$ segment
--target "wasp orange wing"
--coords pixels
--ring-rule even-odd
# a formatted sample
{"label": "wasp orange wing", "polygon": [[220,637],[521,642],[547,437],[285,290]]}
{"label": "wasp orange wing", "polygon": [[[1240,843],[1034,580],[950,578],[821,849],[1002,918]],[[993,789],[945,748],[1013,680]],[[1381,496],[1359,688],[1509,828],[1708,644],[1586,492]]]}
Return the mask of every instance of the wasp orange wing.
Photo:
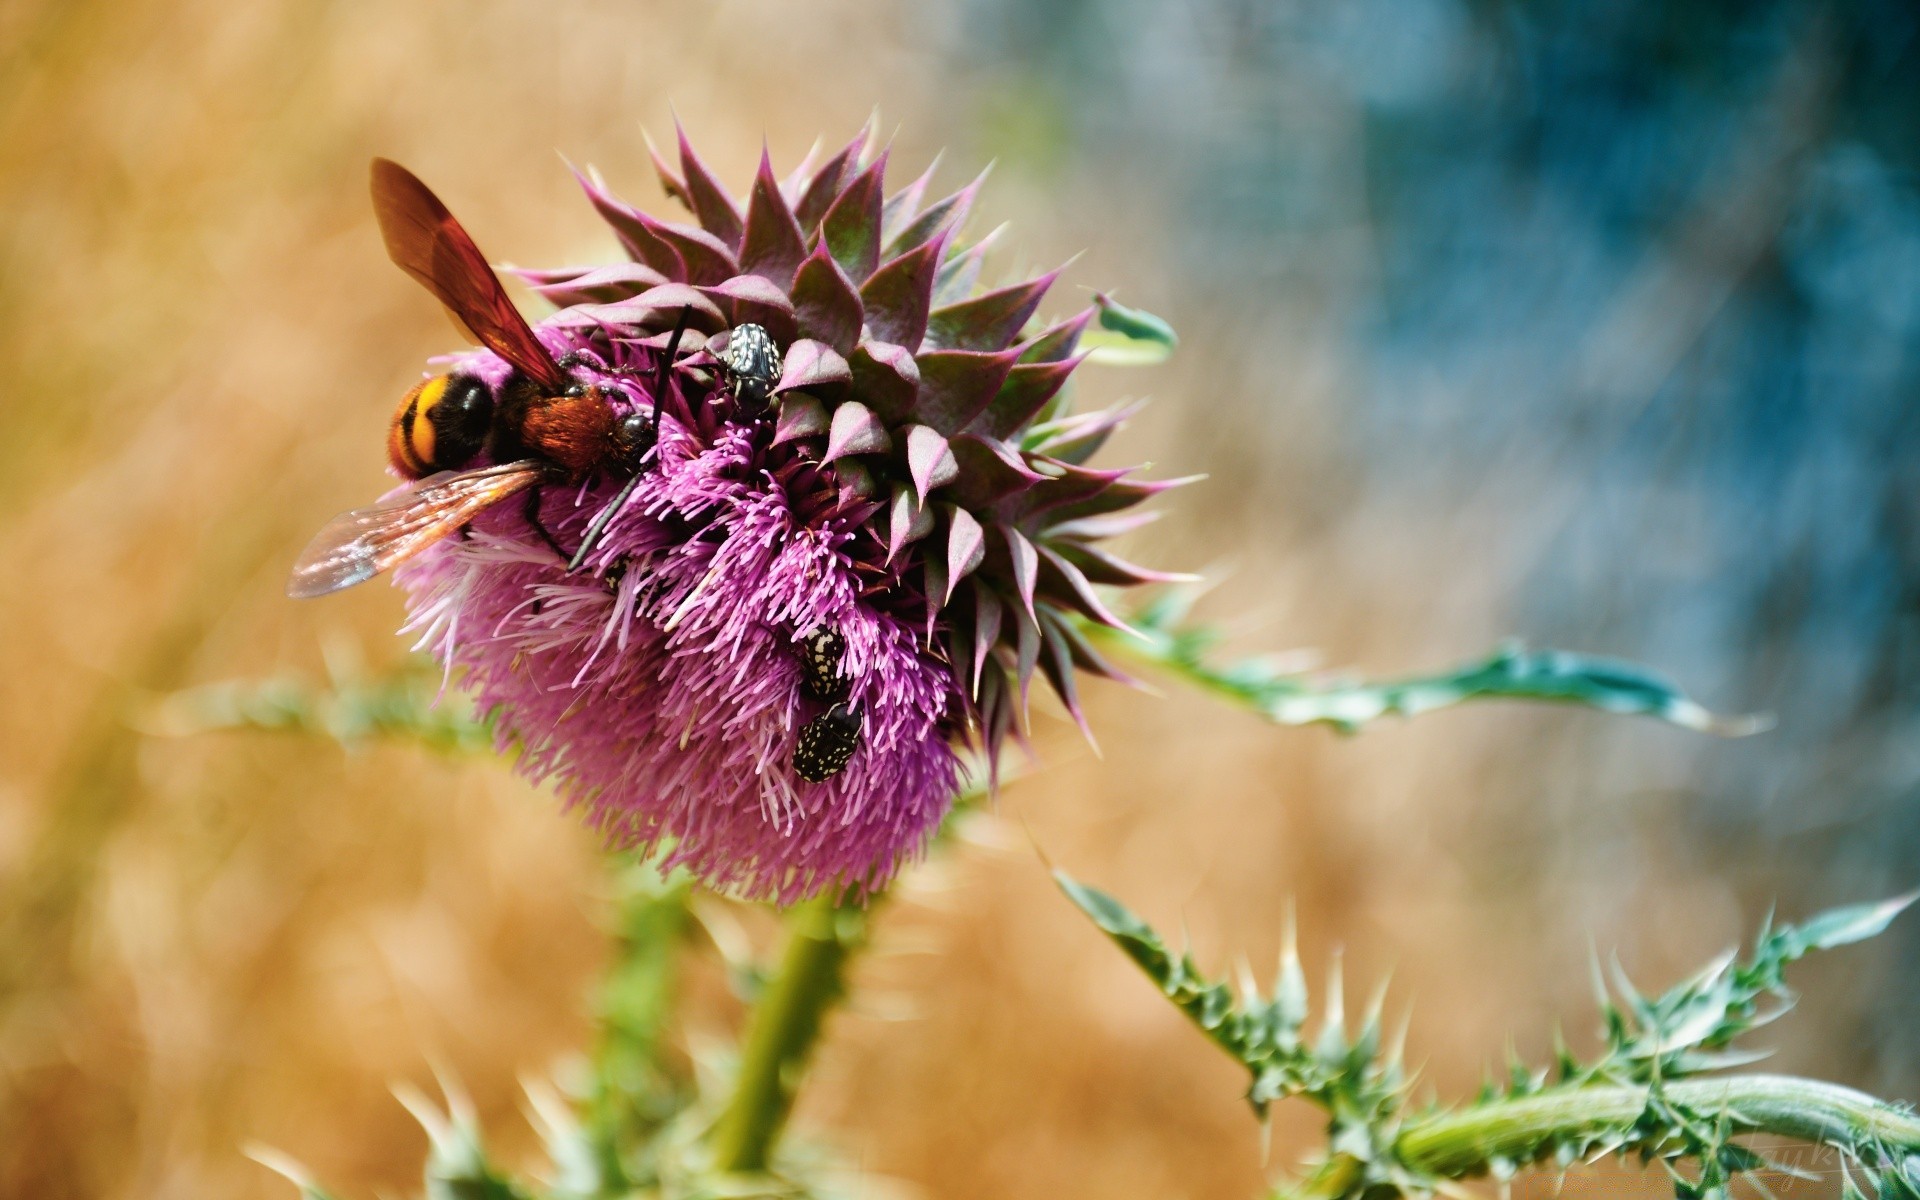
{"label": "wasp orange wing", "polygon": [[552,395],[565,390],[566,377],[513,304],[493,270],[465,230],[427,186],[403,166],[378,157],[373,160],[371,189],[377,216],[390,259],[436,295],[478,341],[514,366]]}
{"label": "wasp orange wing", "polygon": [[358,584],[410,558],[461,527],[485,509],[549,478],[548,468],[537,461],[529,460],[457,473],[445,472],[424,479],[413,491],[336,517],[317,534],[297,561],[287,586],[288,595],[297,598],[316,597]]}

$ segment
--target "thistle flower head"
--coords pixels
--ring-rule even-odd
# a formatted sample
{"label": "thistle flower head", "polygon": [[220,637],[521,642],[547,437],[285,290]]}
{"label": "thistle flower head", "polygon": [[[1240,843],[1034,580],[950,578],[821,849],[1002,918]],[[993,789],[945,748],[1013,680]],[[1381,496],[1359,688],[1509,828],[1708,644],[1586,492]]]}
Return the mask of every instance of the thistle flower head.
{"label": "thistle flower head", "polygon": [[[1032,677],[1039,672],[1078,720],[1077,669],[1118,677],[1077,630],[1076,620],[1119,625],[1094,588],[1167,578],[1112,558],[1095,543],[1145,519],[1125,511],[1168,486],[1085,465],[1127,412],[1068,413],[1060,398],[1094,308],[1049,325],[1035,316],[1056,273],[991,289],[979,285],[988,239],[967,243],[961,232],[980,182],[928,203],[928,175],[889,195],[885,155],[867,135],[779,180],[764,155],[745,201],[728,194],[681,136],[678,166],[654,157],[666,190],[692,210],[693,224],[662,221],[620,201],[591,175],[580,183],[628,256],[625,262],[518,273],[559,309],[536,332],[574,374],[655,423],[656,448],[636,478],[593,478],[496,507],[401,570],[415,631],[471,687],[528,776],[549,780],[617,843],[654,847],[718,885],[788,901],[829,886],[860,892],[880,886],[926,843],[954,794],[967,744],[996,762],[1006,737],[1022,726]],[[491,353],[455,359],[497,387],[511,372]],[[571,573],[565,558],[599,524],[598,537]]]}

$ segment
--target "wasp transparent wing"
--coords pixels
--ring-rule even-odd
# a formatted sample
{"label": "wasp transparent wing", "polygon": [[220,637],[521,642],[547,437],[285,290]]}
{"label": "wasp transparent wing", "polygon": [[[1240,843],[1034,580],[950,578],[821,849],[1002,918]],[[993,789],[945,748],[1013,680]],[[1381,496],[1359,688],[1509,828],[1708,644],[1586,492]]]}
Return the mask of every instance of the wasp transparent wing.
{"label": "wasp transparent wing", "polygon": [[530,460],[456,473],[445,472],[423,479],[412,492],[337,516],[318,533],[299,558],[288,582],[287,593],[294,598],[317,597],[361,583],[411,558],[435,542],[452,533],[486,509],[547,479],[548,469],[541,463]]}

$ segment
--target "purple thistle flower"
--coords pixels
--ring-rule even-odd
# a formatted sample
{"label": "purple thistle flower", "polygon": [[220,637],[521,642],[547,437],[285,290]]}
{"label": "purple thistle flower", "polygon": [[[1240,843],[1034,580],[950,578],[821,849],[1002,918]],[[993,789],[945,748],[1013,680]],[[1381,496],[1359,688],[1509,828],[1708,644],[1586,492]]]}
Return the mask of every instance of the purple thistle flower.
{"label": "purple thistle flower", "polygon": [[[1120,626],[1094,589],[1172,578],[1119,561],[1093,544],[1145,519],[1123,511],[1169,486],[1083,465],[1129,412],[1069,414],[1060,396],[1093,309],[1048,326],[1033,317],[1054,275],[983,292],[977,285],[985,244],[962,245],[959,231],[979,183],[927,205],[925,177],[890,197],[865,134],[832,157],[778,182],[765,158],[744,205],[726,194],[682,138],[679,171],[655,158],[668,191],[691,208],[698,224],[668,224],[623,204],[590,178],[581,182],[632,261],[519,274],[561,309],[535,331],[576,380],[605,388],[619,414],[652,414],[659,437],[638,476],[541,488],[536,529],[518,503],[496,505],[401,568],[414,634],[470,689],[529,779],[548,780],[616,844],[657,849],[714,885],[788,902],[829,887],[862,894],[881,887],[928,843],[963,774],[956,748],[978,747],[995,767],[1006,736],[1022,725],[1031,677],[1038,669],[1078,720],[1077,669],[1120,678],[1077,630],[1080,619]],[[500,392],[513,370],[489,351],[449,360]],[[598,518],[604,527],[575,572],[555,549],[581,546]],[[662,364],[676,322],[687,323],[672,363]]]}

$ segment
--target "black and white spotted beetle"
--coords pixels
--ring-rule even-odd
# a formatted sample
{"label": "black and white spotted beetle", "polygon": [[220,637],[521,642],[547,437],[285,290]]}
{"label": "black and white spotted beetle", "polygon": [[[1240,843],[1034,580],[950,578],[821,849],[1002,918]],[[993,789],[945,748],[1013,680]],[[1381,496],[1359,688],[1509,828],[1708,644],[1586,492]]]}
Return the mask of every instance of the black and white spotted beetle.
{"label": "black and white spotted beetle", "polygon": [[816,783],[827,780],[845,768],[860,744],[863,727],[860,714],[843,700],[807,723],[800,731],[793,759],[794,771],[805,781]]}
{"label": "black and white spotted beetle", "polygon": [[803,780],[820,783],[844,769],[861,742],[862,726],[861,714],[846,701],[850,683],[841,670],[846,647],[844,638],[836,630],[822,626],[806,632],[800,640],[803,691],[813,699],[830,704],[828,709],[802,727],[794,755],[794,770]]}
{"label": "black and white spotted beetle", "polygon": [[848,683],[841,671],[846,642],[837,631],[823,626],[810,631],[801,638],[803,687],[811,697],[830,703],[844,697]]}
{"label": "black and white spotted beetle", "polygon": [[731,390],[736,401],[745,412],[756,413],[766,404],[779,377],[782,365],[779,351],[767,330],[758,324],[747,323],[732,327],[719,358],[730,380]]}

